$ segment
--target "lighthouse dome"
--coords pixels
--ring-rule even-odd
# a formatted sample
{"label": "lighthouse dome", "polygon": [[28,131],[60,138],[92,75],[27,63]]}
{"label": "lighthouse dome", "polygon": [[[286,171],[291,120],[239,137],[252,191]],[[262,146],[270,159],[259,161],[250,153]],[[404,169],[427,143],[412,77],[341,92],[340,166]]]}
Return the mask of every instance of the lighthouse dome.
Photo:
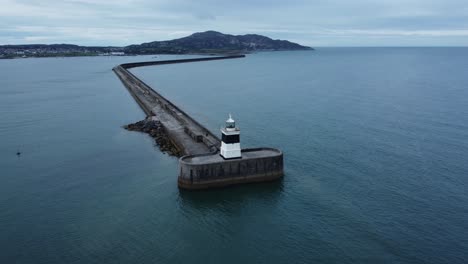
{"label": "lighthouse dome", "polygon": [[226,128],[229,129],[234,129],[235,127],[235,122],[232,118],[231,114],[229,114],[229,118],[226,121]]}

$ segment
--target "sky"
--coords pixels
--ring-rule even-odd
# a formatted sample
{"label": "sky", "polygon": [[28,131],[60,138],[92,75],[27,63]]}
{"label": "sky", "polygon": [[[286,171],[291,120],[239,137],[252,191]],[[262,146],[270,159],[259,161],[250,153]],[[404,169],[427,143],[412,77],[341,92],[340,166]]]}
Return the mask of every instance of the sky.
{"label": "sky", "polygon": [[65,43],[84,45],[119,46],[183,37],[196,32],[214,30],[229,34],[260,34],[276,39],[285,39],[312,47],[393,46],[468,46],[468,0],[235,0],[231,1],[217,0],[59,0],[0,0],[0,44]]}

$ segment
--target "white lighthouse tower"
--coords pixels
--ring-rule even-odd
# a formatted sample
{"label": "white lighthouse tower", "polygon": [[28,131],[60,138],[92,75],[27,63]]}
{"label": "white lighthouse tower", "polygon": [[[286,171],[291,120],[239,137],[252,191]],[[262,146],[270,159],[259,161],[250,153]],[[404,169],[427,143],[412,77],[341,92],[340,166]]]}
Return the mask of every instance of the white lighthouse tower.
{"label": "white lighthouse tower", "polygon": [[235,122],[229,114],[229,118],[226,121],[225,127],[221,129],[222,134],[222,138],[220,154],[224,159],[230,159],[241,158],[240,137],[240,129],[236,127]]}

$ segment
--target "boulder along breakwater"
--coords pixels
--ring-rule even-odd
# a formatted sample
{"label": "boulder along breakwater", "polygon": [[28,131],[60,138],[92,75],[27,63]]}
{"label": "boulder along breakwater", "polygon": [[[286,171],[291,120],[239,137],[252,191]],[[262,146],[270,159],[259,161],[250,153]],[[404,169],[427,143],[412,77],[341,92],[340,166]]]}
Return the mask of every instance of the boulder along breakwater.
{"label": "boulder along breakwater", "polygon": [[113,70],[148,117],[141,121],[125,126],[126,130],[139,131],[147,133],[154,138],[161,151],[179,157],[179,171],[178,186],[185,189],[202,189],[243,183],[275,180],[283,176],[283,154],[279,149],[268,148],[242,149],[243,156],[237,159],[229,160],[222,158],[219,154],[221,143],[219,138],[189,115],[134,75],[128,69],[138,67],[171,64],[242,58],[246,55],[234,55],[230,56],[222,56],[172,60],[129,63],[118,65]]}

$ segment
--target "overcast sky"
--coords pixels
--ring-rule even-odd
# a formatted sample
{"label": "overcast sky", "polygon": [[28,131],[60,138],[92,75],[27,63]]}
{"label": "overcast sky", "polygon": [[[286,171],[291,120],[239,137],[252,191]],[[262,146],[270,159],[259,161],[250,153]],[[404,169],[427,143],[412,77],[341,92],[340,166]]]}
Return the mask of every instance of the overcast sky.
{"label": "overcast sky", "polygon": [[51,43],[71,43],[83,45],[112,45],[117,46],[182,37],[198,31],[214,30],[231,34],[242,34],[253,33],[265,35],[275,39],[287,39],[302,44],[316,47],[323,46],[468,46],[468,0],[295,0],[239,0],[235,1],[209,0],[18,0],[0,0],[0,44]]}

